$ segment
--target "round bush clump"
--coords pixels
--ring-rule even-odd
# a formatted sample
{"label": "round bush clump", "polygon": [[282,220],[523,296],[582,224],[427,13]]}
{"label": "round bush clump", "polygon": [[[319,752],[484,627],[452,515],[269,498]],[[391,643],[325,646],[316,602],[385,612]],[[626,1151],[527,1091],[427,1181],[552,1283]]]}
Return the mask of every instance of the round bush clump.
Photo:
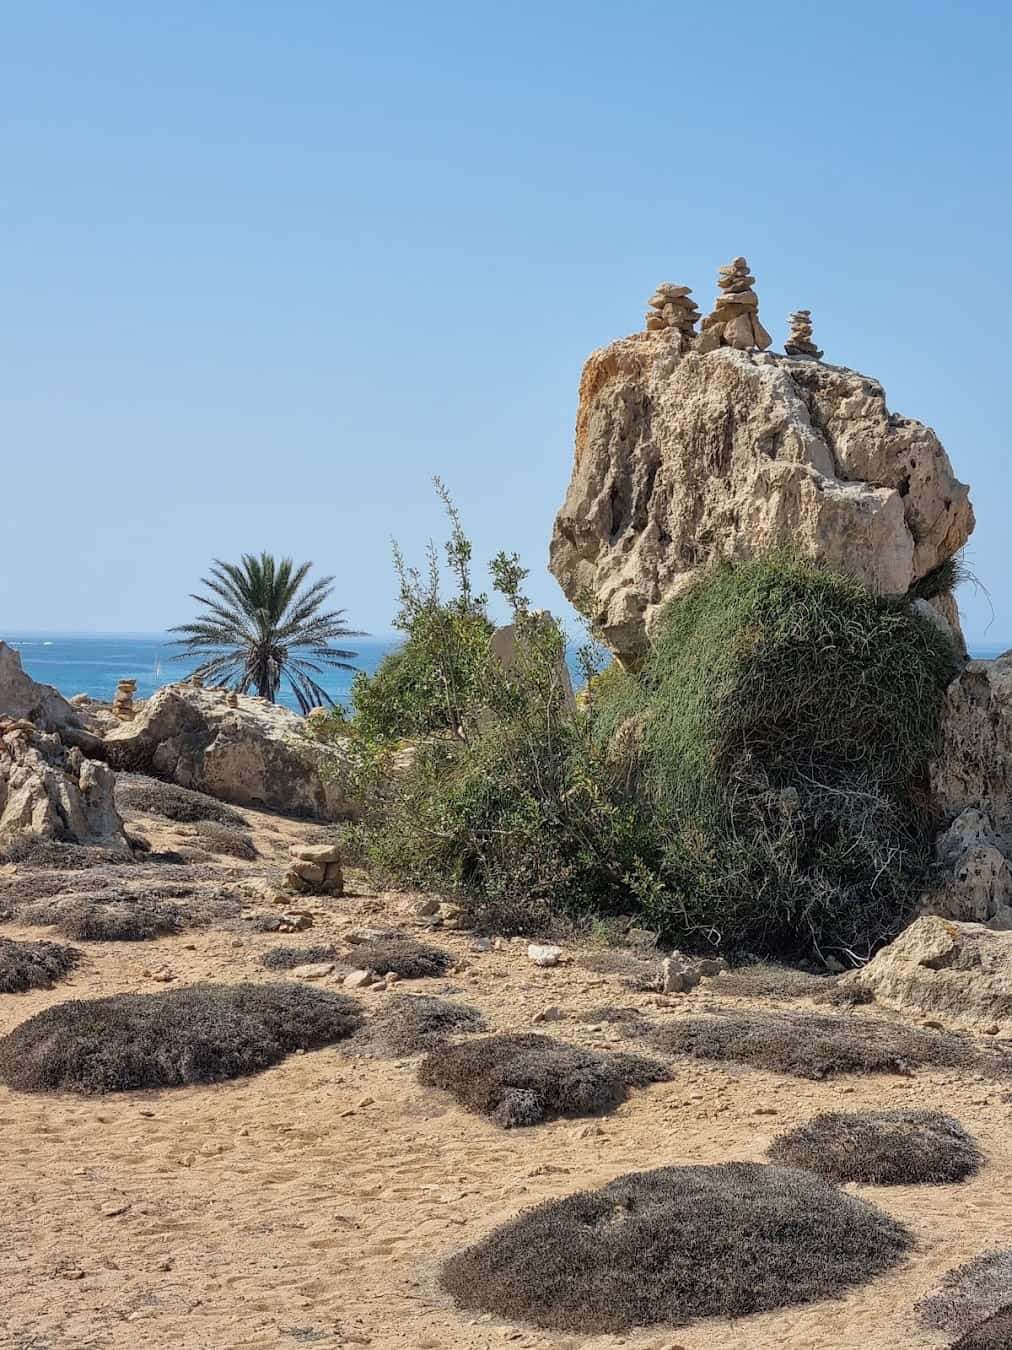
{"label": "round bush clump", "polygon": [[46,941],[16,941],[0,937],[0,993],[19,993],[35,988],[50,988],[79,962],[82,954],[73,947]]}
{"label": "round bush clump", "polygon": [[[916,1307],[925,1326],[954,1334],[967,1336],[978,1331],[983,1335],[989,1321],[1008,1311],[1012,1295],[1012,1249],[985,1253],[962,1265],[951,1270],[945,1275],[937,1292],[922,1300]],[[978,1343],[971,1341],[959,1341],[964,1350]],[[980,1350],[991,1343],[984,1339],[980,1344]]]}
{"label": "round bush clump", "polygon": [[967,1333],[956,1342],[951,1350],[1008,1350],[1012,1345],[1012,1301],[1010,1304]]}
{"label": "round bush clump", "polygon": [[25,906],[18,913],[23,923],[51,926],[64,935],[78,941],[143,941],[177,932],[181,926],[180,910],[174,904],[152,897],[100,893],[96,895],[78,894],[56,897]]}
{"label": "round bush clump", "polygon": [[712,1166],[671,1167],[622,1176],[597,1191],[582,1192],[538,1206],[444,1262],[441,1281],[459,1307],[555,1332],[594,1335],[659,1324],[676,1327],[704,1317],[733,1318],[827,1298],[863,1283],[896,1264],[913,1243],[908,1230],[885,1213],[805,1171],[749,1163],[729,1163]]}
{"label": "round bush clump", "polygon": [[193,827],[200,845],[212,853],[236,858],[245,861],[254,861],[259,855],[257,849],[247,833],[231,825],[227,825],[214,821],[201,821],[195,823]]}
{"label": "round bush clump", "polygon": [[302,965],[336,960],[340,954],[337,948],[329,945],[320,945],[301,947],[280,945],[269,949],[262,954],[260,963],[263,968],[270,970],[290,970]]}
{"label": "round bush clump", "polygon": [[1012,1073],[1012,1056],[1000,1050],[980,1051],[969,1038],[953,1033],[930,1032],[895,1022],[867,1017],[850,1018],[800,1013],[748,1012],[680,1019],[667,1023],[651,1036],[654,1044],[670,1053],[715,1061],[729,1061],[756,1068],[818,1080],[842,1073],[906,1073],[916,1066],[963,1067],[1000,1076]]}
{"label": "round bush clump", "polygon": [[602,1054],[560,1042],[545,1036],[530,1033],[491,1036],[440,1047],[428,1055],[419,1067],[419,1082],[449,1091],[466,1109],[486,1116],[505,1128],[532,1125],[550,1117],[598,1114],[614,1108],[628,1097],[628,1088],[665,1080],[669,1072],[658,1062],[627,1054]]}
{"label": "round bush clump", "polygon": [[247,821],[241,813],[205,794],[142,775],[121,773],[117,779],[115,790],[116,804],[120,811],[156,815],[181,823],[213,822],[234,827],[247,827]]}
{"label": "round bush clump", "polygon": [[429,1051],[444,1044],[454,1035],[479,1033],[487,1030],[486,1022],[479,1011],[466,1005],[434,997],[411,995],[395,995],[387,1000],[380,1012],[372,1018],[355,1038],[354,1048],[386,1058],[396,1058]]}
{"label": "round bush clump", "polygon": [[775,1139],[769,1154],[777,1162],[809,1170],[836,1181],[884,1185],[960,1182],[978,1171],[984,1159],[974,1140],[953,1117],[937,1111],[896,1110],[859,1113],[826,1113]]}
{"label": "round bush clump", "polygon": [[78,871],[111,866],[119,867],[130,866],[135,861],[131,853],[102,847],[65,842],[34,835],[20,835],[0,851],[0,863],[16,864],[19,868],[38,870]]}
{"label": "round bush clump", "polygon": [[0,1081],[17,1090],[32,1092],[66,1091],[89,1094],[214,1082],[255,1073],[277,1062],[296,1049],[310,1049],[346,1038],[362,1021],[358,1005],[347,996],[297,984],[277,984],[197,985],[151,994],[132,994],[60,1003],[25,1021],[0,1041]]}
{"label": "round bush clump", "polygon": [[452,955],[443,950],[408,938],[398,939],[392,938],[357,944],[348,958],[358,968],[369,970],[378,975],[393,973],[403,979],[436,978],[446,973],[453,961]]}

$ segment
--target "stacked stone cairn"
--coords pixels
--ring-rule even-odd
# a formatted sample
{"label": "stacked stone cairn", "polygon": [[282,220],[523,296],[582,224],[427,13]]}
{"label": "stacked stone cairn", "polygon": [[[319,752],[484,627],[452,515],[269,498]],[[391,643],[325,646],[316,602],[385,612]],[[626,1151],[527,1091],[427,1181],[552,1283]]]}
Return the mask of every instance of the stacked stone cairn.
{"label": "stacked stone cairn", "polygon": [[750,274],[747,262],[743,257],[738,257],[730,264],[721,268],[718,278],[718,286],[721,292],[716,301],[714,311],[703,319],[700,335],[696,341],[696,351],[709,352],[725,346],[740,350],[765,349],[772,345],[772,338],[758,320],[758,298],[753,288],[756,279]]}
{"label": "stacked stone cairn", "polygon": [[135,715],[133,700],[137,685],[137,681],[133,679],[125,679],[118,682],[112,704],[112,713],[121,721],[128,722],[133,720]]}
{"label": "stacked stone cairn", "polygon": [[823,352],[814,345],[810,310],[797,310],[789,316],[791,330],[784,348],[787,355],[821,359]]}
{"label": "stacked stone cairn", "polygon": [[696,336],[695,326],[700,318],[698,308],[691,298],[691,288],[661,282],[648,302],[651,307],[645,317],[646,331],[651,332],[674,330],[681,336],[683,346],[688,346]]}
{"label": "stacked stone cairn", "polygon": [[292,850],[292,859],[282,881],[284,889],[302,894],[339,896],[343,894],[343,878],[339,846],[328,844],[294,846]]}

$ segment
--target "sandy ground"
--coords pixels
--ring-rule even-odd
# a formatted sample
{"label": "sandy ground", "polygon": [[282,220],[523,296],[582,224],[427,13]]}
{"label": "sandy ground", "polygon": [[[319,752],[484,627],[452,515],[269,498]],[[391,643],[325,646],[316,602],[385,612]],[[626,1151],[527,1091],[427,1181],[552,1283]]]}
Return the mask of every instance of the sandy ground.
{"label": "sandy ground", "polygon": [[[0,1087],[2,1346],[36,1350],[81,1350],[87,1347],[391,1347],[475,1350],[498,1346],[721,1350],[912,1350],[946,1344],[946,1337],[920,1331],[912,1307],[951,1266],[993,1246],[1012,1244],[1012,1112],[999,1085],[942,1071],[810,1083],[766,1073],[693,1065],[677,1067],[673,1081],[638,1092],[608,1117],[504,1132],[416,1083],[414,1061],[375,1062],[338,1047],[295,1056],[259,1076],[222,1085],[94,1098],[20,1096]],[[821,1111],[904,1105],[946,1108],[976,1134],[990,1161],[977,1178],[958,1187],[852,1188],[912,1226],[918,1247],[906,1264],[845,1298],[745,1319],[615,1336],[558,1336],[456,1312],[436,1285],[439,1259],[536,1202],[606,1182],[625,1171],[675,1164],[761,1158],[773,1135]],[[313,931],[288,938],[207,929],[149,943],[86,944],[82,967],[53,990],[0,996],[0,1032],[62,999],[157,988],[143,972],[167,964],[177,981],[267,979],[258,958],[272,944],[338,942],[349,926],[404,921],[404,897],[375,896],[353,881],[348,898],[316,902]],[[537,1011],[557,1004],[572,1012],[606,1004],[636,1005],[655,1019],[699,1011],[714,995],[698,990],[668,1008],[571,964],[544,971],[531,966],[520,943],[480,953],[467,933],[443,932],[433,937],[466,967],[443,979],[411,982],[411,992],[448,993],[481,1009],[494,1029],[529,1029]],[[262,851],[280,858],[306,828],[249,812]],[[568,1019],[540,1029],[564,1038],[612,1048],[617,1034]],[[53,936],[51,931],[5,924],[6,937]],[[368,1009],[388,995],[367,991],[360,996]]]}

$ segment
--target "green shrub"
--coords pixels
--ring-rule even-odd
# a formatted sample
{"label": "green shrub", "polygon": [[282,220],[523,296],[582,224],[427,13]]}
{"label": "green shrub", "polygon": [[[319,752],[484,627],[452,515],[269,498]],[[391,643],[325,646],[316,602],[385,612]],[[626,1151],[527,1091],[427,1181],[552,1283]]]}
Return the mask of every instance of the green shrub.
{"label": "green shrub", "polygon": [[912,910],[927,867],[929,825],[923,789],[927,761],[937,744],[942,694],[956,667],[953,646],[932,622],[912,613],[906,601],[878,598],[852,580],[779,556],[718,569],[668,608],[642,671],[613,677],[598,690],[594,714],[596,744],[608,754],[614,780],[634,792],[663,844],[656,883],[642,896],[648,922],[686,942],[709,940],[730,949],[760,953],[865,955],[897,931]]}

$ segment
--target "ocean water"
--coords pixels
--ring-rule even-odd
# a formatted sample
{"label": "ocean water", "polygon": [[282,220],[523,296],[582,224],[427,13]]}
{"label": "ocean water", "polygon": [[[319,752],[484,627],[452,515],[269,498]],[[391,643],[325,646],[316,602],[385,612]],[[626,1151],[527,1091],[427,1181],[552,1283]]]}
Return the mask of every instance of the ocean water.
{"label": "ocean water", "polygon": [[[193,659],[174,661],[175,646],[170,636],[162,635],[30,633],[0,634],[6,642],[20,652],[24,669],[32,678],[53,685],[67,697],[83,692],[103,701],[111,701],[119,679],[137,679],[137,697],[147,697],[162,685],[184,679],[199,663]],[[349,646],[357,652],[349,664],[371,674],[386,654],[395,649],[401,639],[395,636],[349,639]],[[320,682],[335,701],[347,707],[354,671],[333,670],[320,677]],[[1012,647],[1012,642],[971,644],[971,655],[980,658],[993,658]],[[290,692],[284,689],[279,700],[287,706],[298,707]]]}

